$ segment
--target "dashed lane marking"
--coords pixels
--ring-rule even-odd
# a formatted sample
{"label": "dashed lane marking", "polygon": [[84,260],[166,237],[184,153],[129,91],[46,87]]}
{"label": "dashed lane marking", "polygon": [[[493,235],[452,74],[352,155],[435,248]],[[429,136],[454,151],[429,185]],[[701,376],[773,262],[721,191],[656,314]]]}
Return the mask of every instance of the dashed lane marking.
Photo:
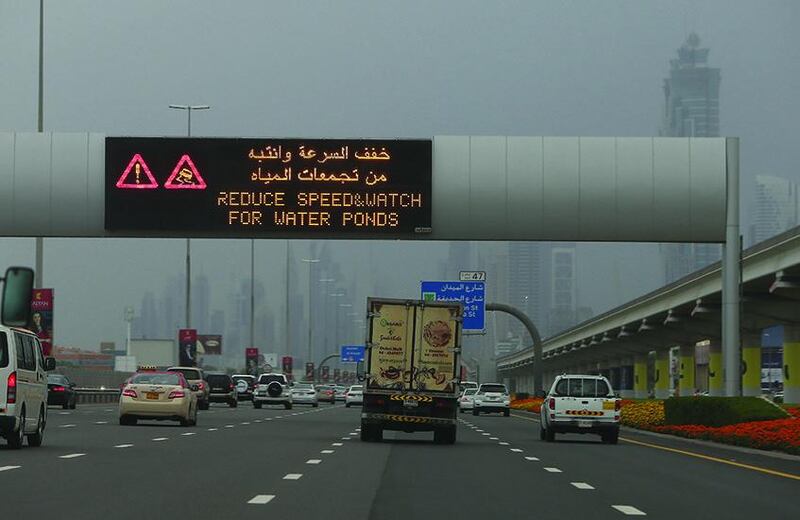
{"label": "dashed lane marking", "polygon": [[620,440],[629,443],[642,446],[685,455],[710,461],[768,474],[785,478],[796,480],[800,480],[800,475],[773,470],[767,468],[746,464],[689,451],[639,441],[627,438],[620,437]]}
{"label": "dashed lane marking", "polygon": [[251,504],[262,505],[268,503],[275,498],[275,495],[256,495],[246,503]]}
{"label": "dashed lane marking", "polygon": [[612,505],[612,509],[613,508],[627,515],[636,516],[646,516],[646,513],[640,510],[635,507],[627,505]]}
{"label": "dashed lane marking", "polygon": [[336,443],[332,443],[332,446],[338,447],[339,446],[343,446],[343,443],[339,442],[334,442]]}
{"label": "dashed lane marking", "polygon": [[244,425],[250,425],[250,422],[242,422],[239,424]]}
{"label": "dashed lane marking", "polygon": [[511,448],[510,451],[512,452],[519,453],[523,452],[523,450],[518,448]]}
{"label": "dashed lane marking", "polygon": [[115,445],[114,448],[127,448],[135,446],[132,444],[118,444],[120,445]]}
{"label": "dashed lane marking", "polygon": [[507,442],[499,442],[498,444],[502,446],[507,446],[510,444]]}
{"label": "dashed lane marking", "polygon": [[571,485],[577,488],[577,489],[586,490],[591,490],[595,489],[594,487],[587,483],[583,482],[571,482]]}
{"label": "dashed lane marking", "polygon": [[492,434],[488,433],[482,433],[483,436],[489,436]]}
{"label": "dashed lane marking", "polygon": [[539,461],[540,459],[536,457],[530,456],[526,456],[525,459],[529,461]]}
{"label": "dashed lane marking", "polygon": [[552,467],[545,467],[544,470],[551,473],[560,473],[563,471],[558,468]]}
{"label": "dashed lane marking", "polygon": [[64,459],[70,459],[84,456],[87,454],[83,453],[71,453],[73,454],[68,454],[60,456],[59,457],[59,458]]}
{"label": "dashed lane marking", "polygon": [[233,428],[236,426],[232,425],[225,425],[225,428]]}
{"label": "dashed lane marking", "polygon": [[219,429],[217,428],[208,428],[207,431],[216,431]]}
{"label": "dashed lane marking", "polygon": [[350,437],[342,437],[341,440],[350,440]]}
{"label": "dashed lane marking", "polygon": [[299,480],[302,476],[302,474],[291,473],[286,475],[282,478],[285,480]]}
{"label": "dashed lane marking", "polygon": [[327,450],[321,450],[321,452],[319,453],[326,454],[331,454],[335,452],[335,450],[329,450],[325,449]]}
{"label": "dashed lane marking", "polygon": [[253,422],[257,423],[261,423],[262,421],[259,419],[257,419]]}
{"label": "dashed lane marking", "polygon": [[168,438],[166,437],[156,437],[158,438],[153,438],[152,441],[159,442],[168,440]]}
{"label": "dashed lane marking", "polygon": [[183,436],[192,436],[197,434],[194,432],[188,432],[180,434]]}
{"label": "dashed lane marking", "polygon": [[61,425],[60,428],[71,428],[77,426],[74,424],[64,424],[66,425]]}
{"label": "dashed lane marking", "polygon": [[12,470],[20,468],[22,466],[0,466],[0,472]]}
{"label": "dashed lane marking", "polygon": [[93,424],[99,425],[108,424],[108,421],[97,421]]}
{"label": "dashed lane marking", "polygon": [[499,440],[499,438],[497,437],[490,437],[489,440]]}
{"label": "dashed lane marking", "polygon": [[314,465],[319,464],[323,461],[320,459],[310,459],[306,461],[306,464],[310,464]]}
{"label": "dashed lane marking", "polygon": [[59,415],[69,415],[72,413],[70,412],[59,412]]}

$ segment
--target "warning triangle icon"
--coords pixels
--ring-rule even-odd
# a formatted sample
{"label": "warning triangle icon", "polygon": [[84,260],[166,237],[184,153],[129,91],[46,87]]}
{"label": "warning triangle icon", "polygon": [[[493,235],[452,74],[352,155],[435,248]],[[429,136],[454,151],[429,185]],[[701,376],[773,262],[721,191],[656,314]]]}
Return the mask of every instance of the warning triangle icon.
{"label": "warning triangle icon", "polygon": [[116,188],[127,189],[153,189],[158,188],[158,184],[147,165],[140,154],[135,154],[116,183]]}
{"label": "warning triangle icon", "polygon": [[184,154],[178,162],[172,173],[164,185],[165,189],[196,189],[201,190],[207,187],[205,180],[203,179],[189,155]]}

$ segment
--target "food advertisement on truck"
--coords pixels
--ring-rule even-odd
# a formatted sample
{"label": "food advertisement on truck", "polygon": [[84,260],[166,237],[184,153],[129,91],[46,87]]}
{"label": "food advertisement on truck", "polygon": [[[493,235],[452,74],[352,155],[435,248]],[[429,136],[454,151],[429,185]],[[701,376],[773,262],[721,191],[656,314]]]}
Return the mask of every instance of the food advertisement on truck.
{"label": "food advertisement on truck", "polygon": [[410,378],[410,369],[414,308],[401,304],[389,304],[379,303],[371,310],[379,315],[372,319],[370,364],[368,388],[399,390],[406,388]]}
{"label": "food advertisement on truck", "polygon": [[424,391],[452,392],[454,388],[454,380],[456,368],[456,356],[458,307],[443,307],[425,306],[417,309],[415,330],[417,347],[414,359],[412,390]]}

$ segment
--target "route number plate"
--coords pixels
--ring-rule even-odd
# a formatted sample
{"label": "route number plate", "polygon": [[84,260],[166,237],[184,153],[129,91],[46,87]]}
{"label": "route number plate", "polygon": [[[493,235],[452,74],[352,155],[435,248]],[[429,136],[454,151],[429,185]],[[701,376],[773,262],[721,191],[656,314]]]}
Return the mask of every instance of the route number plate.
{"label": "route number plate", "polygon": [[418,406],[418,401],[406,400],[403,402],[403,406],[407,408],[417,408]]}
{"label": "route number plate", "polygon": [[592,421],[586,420],[579,420],[578,422],[578,426],[582,428],[587,428],[592,426]]}
{"label": "route number plate", "polygon": [[158,393],[154,392],[147,392],[146,394],[146,398],[148,399],[157,400],[159,396],[158,397]]}

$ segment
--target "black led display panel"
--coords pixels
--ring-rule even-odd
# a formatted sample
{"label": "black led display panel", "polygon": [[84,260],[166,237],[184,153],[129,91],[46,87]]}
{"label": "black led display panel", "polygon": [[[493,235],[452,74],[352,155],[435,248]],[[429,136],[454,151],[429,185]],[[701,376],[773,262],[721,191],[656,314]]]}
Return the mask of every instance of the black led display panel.
{"label": "black led display panel", "polygon": [[141,236],[320,237],[358,238],[363,237],[407,238],[431,232],[432,143],[428,140],[223,138],[107,137],[106,144],[105,228],[112,234]]}

